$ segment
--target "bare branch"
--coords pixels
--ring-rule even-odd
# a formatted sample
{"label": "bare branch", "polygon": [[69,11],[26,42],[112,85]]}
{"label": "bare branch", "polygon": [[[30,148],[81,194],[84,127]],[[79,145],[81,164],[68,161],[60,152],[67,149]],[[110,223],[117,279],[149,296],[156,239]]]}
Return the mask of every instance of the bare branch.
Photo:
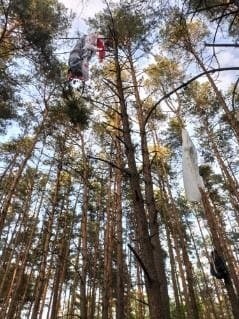
{"label": "bare branch", "polygon": [[129,244],[127,244],[127,245],[131,251],[132,251],[139,263],[143,270],[149,281],[151,281],[151,279],[147,270],[142,260],[134,248]]}
{"label": "bare branch", "polygon": [[219,68],[206,71],[199,74],[195,76],[186,82],[182,84],[168,93],[164,95],[161,99],[159,99],[157,103],[155,103],[153,107],[150,110],[147,116],[146,117],[144,125],[146,126],[147,123],[151,115],[156,108],[161,102],[170,97],[170,96],[178,91],[183,88],[187,87],[188,85],[202,76],[206,75],[206,74],[218,72],[227,71],[231,71],[238,70],[239,72],[239,67],[229,67],[225,68]]}
{"label": "bare branch", "polygon": [[125,174],[129,175],[129,173],[127,169],[117,166],[117,165],[110,161],[102,158],[91,156],[89,154],[88,158],[93,159],[104,162],[105,163],[106,163],[111,166],[121,171],[122,172],[127,173]]}
{"label": "bare branch", "polygon": [[206,41],[204,45],[207,47],[239,47],[239,44],[237,43],[206,43]]}
{"label": "bare branch", "polygon": [[239,82],[239,78],[238,78],[234,86],[232,94],[232,108],[234,112],[235,110],[235,97],[237,89]]}

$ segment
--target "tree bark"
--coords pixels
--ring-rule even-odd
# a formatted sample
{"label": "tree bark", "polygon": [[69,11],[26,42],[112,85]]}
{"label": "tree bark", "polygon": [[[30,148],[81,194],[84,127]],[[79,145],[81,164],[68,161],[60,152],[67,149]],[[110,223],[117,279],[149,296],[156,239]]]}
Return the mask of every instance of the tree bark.
{"label": "tree bark", "polygon": [[31,319],[37,319],[40,307],[41,298],[42,298],[46,281],[47,260],[49,249],[50,241],[52,234],[52,228],[56,211],[56,208],[58,204],[59,199],[60,181],[60,177],[62,169],[61,165],[58,165],[57,174],[55,184],[55,188],[52,200],[52,207],[50,213],[49,211],[48,219],[43,223],[45,223],[45,227],[43,228],[42,251],[42,256],[39,271],[38,277],[36,282],[35,291],[35,300],[32,312]]}
{"label": "tree bark", "polygon": [[11,203],[12,197],[14,194],[14,192],[19,181],[26,166],[26,165],[32,154],[37,142],[42,131],[43,130],[45,121],[48,115],[48,110],[46,107],[43,116],[42,122],[37,129],[31,145],[28,150],[26,155],[19,168],[15,175],[6,199],[5,198],[4,204],[1,210],[0,215],[0,237],[4,226],[4,224],[8,211],[9,207]]}
{"label": "tree bark", "polygon": [[166,272],[165,271],[165,252],[163,251],[159,237],[158,212],[155,202],[152,177],[151,170],[151,165],[149,155],[148,147],[147,136],[144,123],[145,123],[145,117],[143,112],[143,108],[140,97],[139,93],[137,80],[134,67],[132,54],[129,46],[127,55],[129,61],[134,93],[136,101],[136,108],[137,112],[140,131],[141,152],[143,160],[143,172],[145,187],[145,199],[146,205],[149,215],[149,226],[152,245],[154,248],[153,250],[155,266],[158,274],[158,280],[160,284],[161,295],[160,296],[162,304],[162,312],[165,317],[170,317],[169,298],[168,293]]}
{"label": "tree bark", "polygon": [[140,255],[144,265],[147,270],[147,274],[145,274],[145,280],[149,303],[149,308],[151,319],[166,319],[170,318],[165,313],[163,307],[158,305],[162,305],[161,294],[161,286],[158,280],[158,274],[155,265],[153,250],[154,250],[148,230],[148,224],[144,206],[144,202],[141,190],[139,172],[138,174],[135,158],[135,152],[131,137],[129,119],[127,111],[127,105],[124,96],[124,91],[121,76],[121,71],[118,54],[117,39],[116,42],[114,59],[116,71],[116,85],[119,101],[122,119],[124,144],[126,156],[128,164],[129,177],[131,192],[134,216],[136,227],[136,237],[138,241],[140,249]]}
{"label": "tree bark", "polygon": [[[202,197],[202,202],[204,209],[205,215],[207,219],[208,225],[210,229],[212,237],[214,247],[218,252],[222,252],[223,251],[222,247],[220,243],[221,242],[214,219],[211,206],[208,197],[207,193],[204,190],[200,189]],[[239,298],[236,293],[230,278],[228,281],[225,281],[225,287],[227,291],[231,306],[234,318],[236,319],[239,318]]]}

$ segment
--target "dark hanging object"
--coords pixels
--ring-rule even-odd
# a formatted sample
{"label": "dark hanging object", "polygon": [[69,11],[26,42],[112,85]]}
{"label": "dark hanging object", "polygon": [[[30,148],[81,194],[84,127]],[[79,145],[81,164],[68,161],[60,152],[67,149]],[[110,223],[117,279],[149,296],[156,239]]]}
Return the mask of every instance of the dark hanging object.
{"label": "dark hanging object", "polygon": [[212,276],[216,277],[218,279],[222,279],[227,280],[229,277],[229,275],[227,267],[225,262],[222,257],[221,258],[216,250],[213,250],[211,253],[210,271]]}

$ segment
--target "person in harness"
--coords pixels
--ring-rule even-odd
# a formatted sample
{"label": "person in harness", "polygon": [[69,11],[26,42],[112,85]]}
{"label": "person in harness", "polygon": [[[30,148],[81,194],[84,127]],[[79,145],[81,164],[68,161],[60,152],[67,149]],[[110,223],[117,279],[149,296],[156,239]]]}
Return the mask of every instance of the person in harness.
{"label": "person in harness", "polygon": [[229,273],[226,265],[225,262],[221,256],[220,257],[216,249],[214,249],[211,253],[210,260],[210,269],[211,275],[217,278],[218,279],[224,279],[225,281],[228,280],[229,276]]}
{"label": "person in harness", "polygon": [[68,62],[69,67],[68,72],[68,80],[70,81],[74,79],[78,79],[86,82],[89,78],[89,62],[94,54],[98,52],[99,59],[101,63],[105,59],[105,47],[103,37],[96,33],[85,35],[80,38],[79,39],[70,54]]}

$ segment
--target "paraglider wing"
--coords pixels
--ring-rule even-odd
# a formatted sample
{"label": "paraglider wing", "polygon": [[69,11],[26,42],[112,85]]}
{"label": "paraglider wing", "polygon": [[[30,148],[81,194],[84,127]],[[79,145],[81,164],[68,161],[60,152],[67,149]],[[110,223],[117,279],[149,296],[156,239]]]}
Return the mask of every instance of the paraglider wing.
{"label": "paraglider wing", "polygon": [[182,129],[182,153],[183,175],[183,179],[186,196],[186,198],[190,201],[196,201],[196,202],[201,200],[201,194],[199,188],[204,188],[204,185],[201,177],[199,174],[197,155],[196,149],[186,129]]}

